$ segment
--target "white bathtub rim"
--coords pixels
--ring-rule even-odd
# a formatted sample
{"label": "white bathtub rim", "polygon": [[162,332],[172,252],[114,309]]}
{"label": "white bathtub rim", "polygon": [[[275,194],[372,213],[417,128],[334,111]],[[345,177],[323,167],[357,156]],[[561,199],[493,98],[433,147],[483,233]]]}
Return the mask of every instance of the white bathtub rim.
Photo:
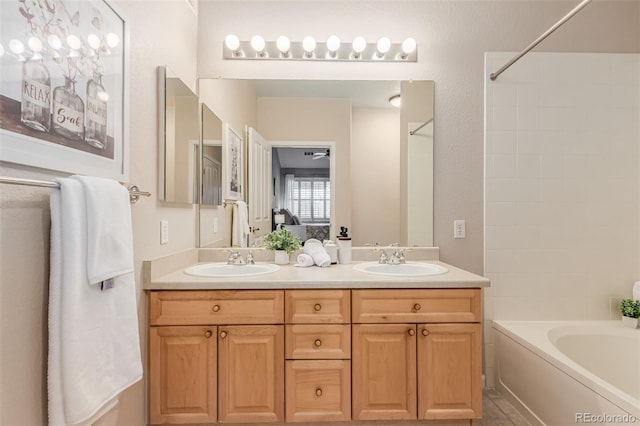
{"label": "white bathtub rim", "polygon": [[[492,320],[493,328],[515,341],[563,372],[594,391],[615,405],[640,419],[640,401],[631,396],[597,376],[574,361],[553,345],[548,336],[548,332],[554,328],[568,326],[583,326],[611,328],[609,327],[622,328],[621,321],[522,321]],[[519,329],[526,328],[530,341],[513,331],[514,328]],[[631,331],[640,333],[640,329]],[[530,335],[535,331],[534,336]]]}

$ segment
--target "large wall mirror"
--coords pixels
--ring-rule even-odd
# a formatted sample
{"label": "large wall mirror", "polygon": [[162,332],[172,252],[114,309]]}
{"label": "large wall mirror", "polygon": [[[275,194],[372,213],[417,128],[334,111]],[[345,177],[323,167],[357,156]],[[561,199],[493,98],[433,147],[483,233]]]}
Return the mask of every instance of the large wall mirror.
{"label": "large wall mirror", "polygon": [[160,66],[158,70],[159,107],[159,195],[161,200],[169,202],[182,203],[197,203],[198,172],[200,153],[199,144],[200,140],[199,101],[197,96],[178,76],[165,66]]}
{"label": "large wall mirror", "polygon": [[[245,198],[249,205],[251,219],[258,230],[251,235],[249,243],[259,244],[262,237],[275,227],[284,226],[304,239],[312,237],[334,239],[341,225],[349,227],[354,245],[398,243],[411,246],[433,246],[433,140],[434,83],[429,81],[347,81],[201,79],[199,83],[199,96],[225,121],[237,128],[250,127],[245,147],[249,163],[252,153],[252,135],[270,149],[270,167],[248,167]],[[400,94],[401,106],[393,106],[389,100]]]}

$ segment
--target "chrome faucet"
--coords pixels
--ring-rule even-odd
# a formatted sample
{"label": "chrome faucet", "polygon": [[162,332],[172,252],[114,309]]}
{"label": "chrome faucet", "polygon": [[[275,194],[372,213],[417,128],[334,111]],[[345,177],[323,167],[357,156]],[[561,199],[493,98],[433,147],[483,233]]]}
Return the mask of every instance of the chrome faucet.
{"label": "chrome faucet", "polygon": [[254,256],[251,250],[250,250],[248,254],[246,256],[246,264],[255,264],[255,261]]}
{"label": "chrome faucet", "polygon": [[405,264],[406,260],[404,254],[404,249],[398,249],[393,252],[388,261],[389,264]]}
{"label": "chrome faucet", "polygon": [[244,265],[245,261],[242,256],[238,251],[231,250],[227,260],[227,264],[232,265]]}

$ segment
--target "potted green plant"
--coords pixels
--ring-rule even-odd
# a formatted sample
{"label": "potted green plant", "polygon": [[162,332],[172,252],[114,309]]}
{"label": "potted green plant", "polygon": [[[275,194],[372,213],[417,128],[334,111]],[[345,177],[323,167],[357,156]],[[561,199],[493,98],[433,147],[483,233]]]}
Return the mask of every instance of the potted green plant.
{"label": "potted green plant", "polygon": [[275,251],[275,264],[289,264],[289,255],[302,247],[300,239],[285,228],[280,228],[280,229],[272,232],[264,238],[264,243],[267,249]]}
{"label": "potted green plant", "polygon": [[638,319],[640,316],[640,300],[626,299],[622,299],[620,306],[620,311],[622,315],[623,325],[629,327],[633,328],[637,328],[638,324]]}

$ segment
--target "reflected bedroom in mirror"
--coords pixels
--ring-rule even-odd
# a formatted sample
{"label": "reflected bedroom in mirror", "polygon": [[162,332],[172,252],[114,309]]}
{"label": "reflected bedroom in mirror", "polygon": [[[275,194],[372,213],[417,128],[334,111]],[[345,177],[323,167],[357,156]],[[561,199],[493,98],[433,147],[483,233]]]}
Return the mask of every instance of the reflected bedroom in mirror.
{"label": "reflected bedroom in mirror", "polygon": [[[237,129],[246,128],[246,165],[244,198],[248,205],[251,231],[248,244],[259,246],[264,236],[276,228],[285,227],[304,241],[310,238],[334,240],[341,226],[348,226],[354,245],[398,243],[407,246],[433,246],[433,139],[434,81],[384,81],[200,79],[198,83],[199,96],[222,120]],[[211,229],[212,223],[202,223],[207,218],[201,214],[200,227]],[[201,240],[201,247],[213,246]],[[401,103],[392,104],[400,94]],[[200,211],[208,208],[201,204]]]}

